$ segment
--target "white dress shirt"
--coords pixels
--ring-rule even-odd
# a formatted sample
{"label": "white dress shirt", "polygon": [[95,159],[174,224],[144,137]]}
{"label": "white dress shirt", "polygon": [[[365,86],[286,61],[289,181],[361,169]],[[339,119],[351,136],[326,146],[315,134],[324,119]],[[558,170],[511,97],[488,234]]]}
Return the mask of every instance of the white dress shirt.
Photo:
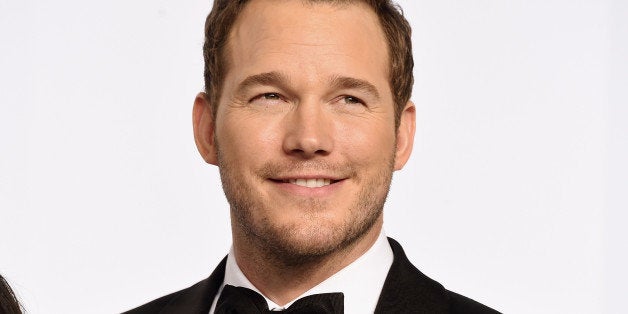
{"label": "white dress shirt", "polygon": [[[369,250],[352,263],[314,287],[283,306],[278,305],[265,296],[269,309],[279,311],[288,307],[298,299],[309,295],[325,293],[342,292],[344,296],[344,312],[348,314],[356,313],[373,313],[375,309],[385,280],[393,261],[393,252],[382,229],[376,241]],[[227,258],[224,281],[214,299],[210,310],[210,314],[214,313],[217,301],[223,289],[226,284],[248,288],[262,294],[246,277],[237,265],[234,255],[232,247]]]}

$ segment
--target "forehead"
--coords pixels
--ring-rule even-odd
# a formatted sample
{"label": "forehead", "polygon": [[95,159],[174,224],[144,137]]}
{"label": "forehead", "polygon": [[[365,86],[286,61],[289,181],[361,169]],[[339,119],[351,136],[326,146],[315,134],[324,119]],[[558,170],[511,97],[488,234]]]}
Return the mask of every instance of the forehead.
{"label": "forehead", "polygon": [[285,73],[292,78],[301,77],[306,80],[324,76],[343,76],[367,79],[375,84],[383,84],[387,86],[389,62],[386,40],[376,14],[368,5],[359,1],[338,3],[339,2],[290,0],[252,0],[247,4],[234,24],[229,36],[226,57],[228,61],[227,80],[240,78],[259,73],[277,71]]}

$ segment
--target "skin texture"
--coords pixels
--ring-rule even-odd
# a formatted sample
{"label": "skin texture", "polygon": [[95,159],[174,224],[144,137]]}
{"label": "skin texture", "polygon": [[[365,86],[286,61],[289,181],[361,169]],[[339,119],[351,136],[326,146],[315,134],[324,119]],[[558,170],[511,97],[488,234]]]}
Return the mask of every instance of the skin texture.
{"label": "skin texture", "polygon": [[[388,55],[386,42],[376,15],[366,6],[358,3],[341,5],[324,3],[309,4],[298,0],[253,0],[246,6],[233,27],[228,43],[229,65],[219,104],[211,104],[203,92],[196,97],[194,107],[194,130],[197,147],[206,161],[219,167],[226,196],[231,206],[232,233],[236,261],[249,280],[276,304],[285,304],[357,259],[375,242],[383,223],[382,208],[388,192],[393,171],[401,169],[411,154],[415,125],[415,108],[409,102],[402,113],[399,129],[395,130],[393,98],[388,80]],[[314,188],[291,184],[290,179],[329,179],[333,184]],[[213,105],[218,105],[215,119],[211,115]]]}

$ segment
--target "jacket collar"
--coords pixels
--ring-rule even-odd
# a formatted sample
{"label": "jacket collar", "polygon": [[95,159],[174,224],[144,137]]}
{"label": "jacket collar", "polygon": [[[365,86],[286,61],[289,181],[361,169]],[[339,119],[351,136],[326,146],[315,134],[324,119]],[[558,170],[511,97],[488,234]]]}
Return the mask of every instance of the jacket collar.
{"label": "jacket collar", "polygon": [[394,313],[399,312],[426,313],[446,313],[449,311],[448,307],[447,292],[442,285],[426,276],[417,269],[408,259],[400,244],[392,238],[387,238],[394,253],[394,258],[393,263],[386,279],[376,308],[375,313]]}
{"label": "jacket collar", "polygon": [[226,256],[219,264],[210,276],[206,279],[184,290],[182,290],[180,294],[169,302],[160,312],[160,314],[200,313],[205,314],[209,313],[214,296],[216,295],[224,278],[226,261]]}
{"label": "jacket collar", "polygon": [[[375,313],[409,312],[418,313],[448,313],[447,290],[441,285],[420,272],[408,259],[400,244],[391,238],[387,238],[394,254],[393,263],[384,283]],[[209,313],[212,302],[217,293],[224,279],[226,260],[226,256],[210,276],[206,279],[182,291],[165,306],[160,313],[164,314],[175,313]]]}

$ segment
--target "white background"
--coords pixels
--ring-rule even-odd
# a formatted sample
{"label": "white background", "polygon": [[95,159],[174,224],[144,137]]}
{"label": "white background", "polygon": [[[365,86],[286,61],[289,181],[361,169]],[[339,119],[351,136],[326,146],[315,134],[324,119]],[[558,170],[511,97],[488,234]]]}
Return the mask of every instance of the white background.
{"label": "white background", "polygon": [[[416,79],[413,98],[419,112],[414,154],[406,168],[396,174],[385,214],[387,233],[401,242],[415,265],[447,287],[507,313],[621,313],[625,308],[628,257],[626,239],[628,175],[628,112],[627,105],[628,5],[626,1],[599,0],[400,1],[414,28]],[[203,24],[210,7],[209,1],[139,0],[84,1],[0,0],[0,272],[7,278],[30,313],[117,313],[206,278],[231,246],[227,207],[216,168],[204,164],[194,148],[191,126],[191,104],[196,93],[202,90],[202,58]]]}

